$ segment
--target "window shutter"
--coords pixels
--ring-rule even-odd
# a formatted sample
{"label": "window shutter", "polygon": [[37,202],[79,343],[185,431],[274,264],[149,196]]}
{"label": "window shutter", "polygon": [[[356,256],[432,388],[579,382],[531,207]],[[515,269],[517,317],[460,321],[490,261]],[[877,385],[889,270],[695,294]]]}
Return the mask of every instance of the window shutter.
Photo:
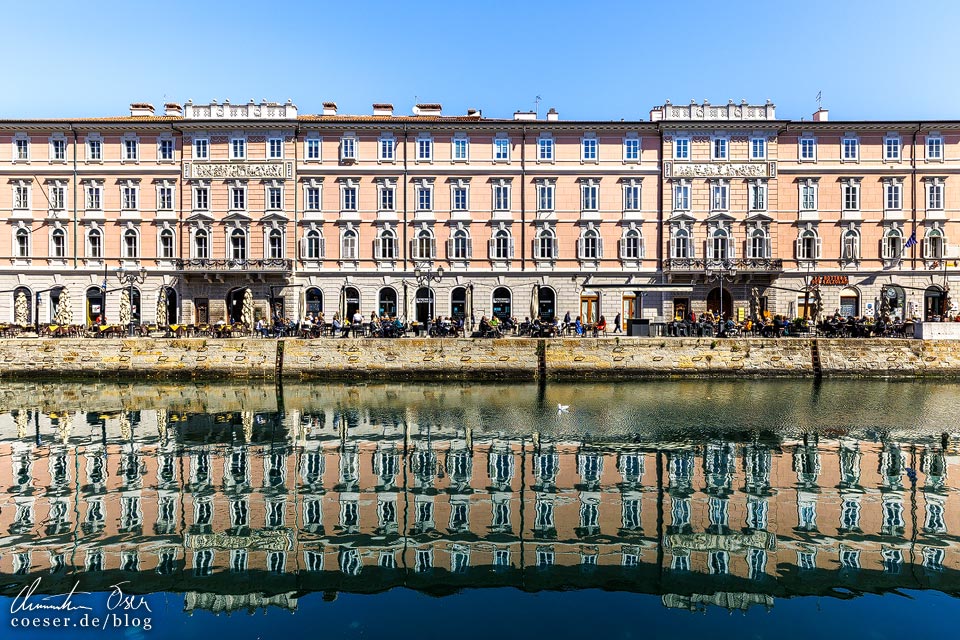
{"label": "window shutter", "polygon": [[531,242],[532,242],[531,250],[531,254],[534,259],[541,259],[543,256],[540,255],[539,246],[539,238],[535,235]]}
{"label": "window shutter", "polygon": [[373,239],[373,254],[376,260],[382,259],[382,242],[380,238]]}
{"label": "window shutter", "polygon": [[603,258],[603,238],[598,233],[597,246],[597,252],[596,259],[599,260]]}
{"label": "window shutter", "polygon": [[325,256],[325,238],[321,236],[319,240],[319,253],[318,258],[321,258]]}
{"label": "window shutter", "polygon": [[818,237],[816,239],[816,259],[822,259],[822,238]]}
{"label": "window shutter", "polygon": [[618,241],[618,245],[619,257],[622,259],[626,258],[626,238],[622,238]]}
{"label": "window shutter", "polygon": [[514,238],[511,236],[509,239],[509,253],[508,257],[512,259],[515,255],[515,251]]}
{"label": "window shutter", "polygon": [[712,239],[708,237],[708,239],[704,241],[705,245],[705,255],[708,260],[715,260],[714,249]]}
{"label": "window shutter", "polygon": [[434,258],[435,258],[437,254],[436,245],[436,239],[432,237],[431,236],[430,243],[430,254],[429,258],[433,259]]}
{"label": "window shutter", "polygon": [[643,237],[642,235],[638,237],[638,253],[637,258],[645,258],[645,245],[643,241]]}
{"label": "window shutter", "polygon": [[420,258],[417,252],[417,242],[415,237],[409,241],[410,249],[410,253],[413,258],[416,259]]}
{"label": "window shutter", "polygon": [[468,236],[466,243],[467,255],[468,259],[473,257],[472,254],[472,238]]}
{"label": "window shutter", "polygon": [[581,236],[577,241],[577,252],[578,258],[583,259],[584,255],[584,241]]}
{"label": "window shutter", "polygon": [[736,242],[731,236],[727,244],[729,254],[728,258],[732,259],[736,259]]}
{"label": "window shutter", "polygon": [[771,238],[768,236],[764,238],[763,246],[764,252],[763,258],[772,258],[772,243]]}
{"label": "window shutter", "polygon": [[496,257],[495,250],[495,241],[492,237],[488,242],[488,255],[490,259],[494,259]]}
{"label": "window shutter", "polygon": [[299,242],[300,250],[300,255],[301,259],[308,258],[308,249],[307,240],[306,236],[300,238]]}
{"label": "window shutter", "polygon": [[798,237],[796,241],[796,255],[797,259],[807,259],[808,257],[804,255],[803,250],[803,241],[802,237]]}
{"label": "window shutter", "polygon": [[446,242],[447,259],[451,259],[455,258],[454,249],[454,240],[451,236]]}

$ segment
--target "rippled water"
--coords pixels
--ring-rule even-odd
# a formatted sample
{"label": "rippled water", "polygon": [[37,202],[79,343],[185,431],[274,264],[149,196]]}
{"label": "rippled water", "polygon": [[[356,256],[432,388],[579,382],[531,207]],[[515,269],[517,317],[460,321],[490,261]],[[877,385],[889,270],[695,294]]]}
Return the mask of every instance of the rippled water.
{"label": "rippled water", "polygon": [[[0,622],[12,637],[106,636],[176,638],[226,633],[239,638],[305,634],[324,637],[479,638],[520,636],[633,638],[650,637],[896,637],[949,630],[960,588],[957,397],[960,385],[938,382],[749,380],[537,385],[227,385],[3,384],[0,388]],[[75,611],[30,610],[38,605],[60,605],[76,584]],[[68,628],[21,629],[25,621],[50,624],[64,618]]]}

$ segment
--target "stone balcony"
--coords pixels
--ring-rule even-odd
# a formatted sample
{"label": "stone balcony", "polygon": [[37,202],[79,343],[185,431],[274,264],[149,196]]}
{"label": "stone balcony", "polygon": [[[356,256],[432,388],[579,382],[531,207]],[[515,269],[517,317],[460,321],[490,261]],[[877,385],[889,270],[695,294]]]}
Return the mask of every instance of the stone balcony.
{"label": "stone balcony", "polygon": [[174,262],[176,270],[189,274],[239,273],[262,274],[277,274],[286,275],[292,271],[292,259],[269,259],[247,260],[219,259],[181,259]]}
{"label": "stone balcony", "polygon": [[[770,258],[741,258],[729,260],[725,266],[728,270],[733,269],[738,272],[755,273],[775,273],[783,271],[783,260]],[[720,265],[719,261],[697,258],[670,258],[664,260],[664,270],[672,273],[683,274],[703,273],[708,269],[717,269]]]}

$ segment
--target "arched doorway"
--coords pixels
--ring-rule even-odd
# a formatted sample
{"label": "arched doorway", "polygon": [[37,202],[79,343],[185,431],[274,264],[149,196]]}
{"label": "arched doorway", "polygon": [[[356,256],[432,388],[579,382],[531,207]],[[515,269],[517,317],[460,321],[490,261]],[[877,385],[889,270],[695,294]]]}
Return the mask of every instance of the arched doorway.
{"label": "arched doorway", "polygon": [[98,322],[103,325],[106,321],[106,316],[104,308],[104,298],[103,289],[99,287],[91,287],[86,290],[85,296],[86,300],[86,325],[92,325]]}
{"label": "arched doorway", "polygon": [[305,295],[306,312],[315,316],[323,311],[323,295],[321,290],[315,287],[307,288]]}
{"label": "arched doorway", "polygon": [[510,289],[506,287],[498,287],[493,291],[492,302],[492,315],[503,321],[509,319],[512,314],[512,293]]}
{"label": "arched doorway", "polygon": [[731,293],[729,289],[725,288],[721,291],[720,287],[715,287],[708,293],[706,301],[707,305],[707,310],[716,315],[721,315],[725,318],[729,318],[733,317],[733,301]]}
{"label": "arched doorway", "polygon": [[26,287],[21,286],[16,288],[13,293],[13,315],[12,319],[13,323],[22,326],[33,324],[33,306],[34,304],[32,292]]}
{"label": "arched doorway", "polygon": [[382,317],[397,317],[398,296],[396,290],[391,287],[384,287],[379,291],[378,298],[378,315]]}
{"label": "arched doorway", "polygon": [[415,303],[415,316],[416,322],[425,324],[431,320],[433,316],[434,302],[434,292],[429,287],[422,287],[416,290]]}
{"label": "arched doorway", "polygon": [[[131,322],[137,325],[141,324],[142,318],[141,293],[138,288],[133,288],[132,291],[132,296],[130,300]],[[127,295],[131,295],[129,291]]]}
{"label": "arched doorway", "polygon": [[556,293],[551,287],[540,286],[538,289],[538,317],[543,321],[551,321],[557,316],[556,307]]}
{"label": "arched doorway", "polygon": [[903,288],[897,285],[887,285],[882,292],[881,311],[887,315],[892,319],[904,319],[906,311],[906,297]]}
{"label": "arched doorway", "polygon": [[230,324],[238,323],[242,321],[243,307],[243,301],[247,288],[235,288],[229,292],[226,300],[227,308],[228,320]]}
{"label": "arched doorway", "polygon": [[66,290],[65,287],[59,287],[52,289],[49,293],[49,301],[47,315],[48,322],[55,323],[57,308],[59,304],[60,298],[64,291]]}
{"label": "arched doorway", "polygon": [[946,296],[943,290],[939,286],[933,285],[926,289],[924,296],[924,321],[940,321],[947,311],[945,308]]}
{"label": "arched doorway", "polygon": [[343,291],[344,306],[345,319],[352,320],[353,315],[361,309],[361,300],[359,290],[354,287],[346,287]]}
{"label": "arched doorway", "polygon": [[163,287],[164,302],[166,315],[166,324],[178,324],[180,319],[179,316],[179,307],[177,294],[175,289],[171,287]]}
{"label": "arched doorway", "polygon": [[467,303],[467,292],[466,287],[457,287],[452,290],[451,297],[451,315],[455,320],[466,319]]}
{"label": "arched doorway", "polygon": [[860,305],[859,294],[856,289],[846,288],[840,291],[839,304],[839,313],[844,317],[856,317],[860,315]]}

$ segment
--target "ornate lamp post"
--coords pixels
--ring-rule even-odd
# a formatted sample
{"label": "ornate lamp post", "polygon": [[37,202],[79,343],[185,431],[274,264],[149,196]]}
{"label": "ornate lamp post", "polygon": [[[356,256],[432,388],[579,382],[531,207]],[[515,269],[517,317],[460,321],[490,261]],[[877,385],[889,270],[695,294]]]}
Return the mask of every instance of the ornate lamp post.
{"label": "ornate lamp post", "polygon": [[737,271],[732,260],[728,259],[714,261],[710,261],[706,262],[705,277],[706,282],[719,282],[720,291],[719,302],[719,311],[721,323],[724,321],[723,296],[723,282],[725,277],[732,279],[736,276]]}
{"label": "ornate lamp post", "polygon": [[[442,279],[444,272],[442,265],[434,271],[430,262],[419,262],[415,263],[414,276],[417,282],[418,289],[415,293],[415,305],[416,303],[416,298],[420,288],[429,287],[431,282],[435,282],[439,283]],[[434,306],[433,302],[435,298],[431,290],[431,295],[429,301],[429,310],[426,324],[428,333],[433,316]]]}
{"label": "ornate lamp post", "polygon": [[147,272],[143,266],[138,270],[125,270],[122,266],[117,269],[117,276],[121,285],[128,288],[128,292],[130,308],[130,314],[128,326],[128,337],[134,337],[134,285],[145,283]]}

